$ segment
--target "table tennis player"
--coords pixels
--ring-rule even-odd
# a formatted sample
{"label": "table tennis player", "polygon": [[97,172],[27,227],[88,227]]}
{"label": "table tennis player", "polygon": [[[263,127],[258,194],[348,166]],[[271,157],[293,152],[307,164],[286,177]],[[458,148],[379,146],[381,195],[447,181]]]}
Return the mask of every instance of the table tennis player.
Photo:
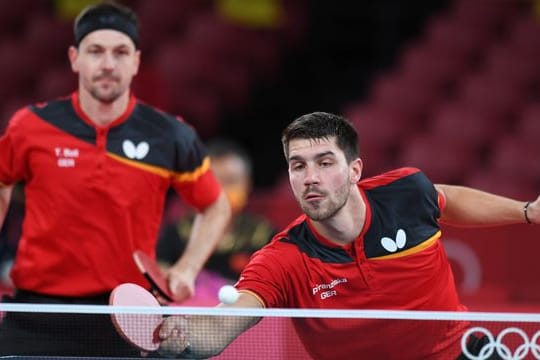
{"label": "table tennis player", "polygon": [[[138,72],[141,56],[137,15],[127,7],[108,2],[92,5],[81,12],[74,23],[74,44],[67,50],[72,71],[78,75],[78,89],[69,96],[23,108],[14,114],[0,142],[0,220],[5,216],[12,185],[25,182],[26,208],[23,230],[11,276],[15,289],[13,298],[3,300],[18,303],[107,304],[110,292],[116,285],[127,282],[149,286],[132,259],[133,250],[140,249],[153,256],[166,193],[172,187],[186,202],[198,210],[189,242],[183,255],[168,272],[169,286],[178,301],[192,296],[196,276],[214,248],[230,217],[229,204],[211,170],[209,157],[195,130],[181,119],[140,102],[130,90],[132,79]],[[51,355],[92,356],[133,354],[133,349],[117,335],[108,316],[40,315],[7,313],[0,327],[0,355]]]}
{"label": "table tennis player", "polygon": [[[359,156],[358,133],[347,120],[337,115],[318,112],[299,117],[284,130],[282,139],[292,190],[304,213],[293,221],[266,246],[254,254],[235,285],[241,294],[235,304],[225,306],[256,308],[373,309],[458,311],[466,310],[458,298],[453,275],[441,241],[440,223],[459,226],[494,226],[510,224],[540,224],[540,197],[532,201],[520,201],[465,187],[431,183],[425,174],[415,168],[401,168],[371,178],[361,179],[363,164]],[[313,319],[293,318],[295,328],[306,349],[314,359],[455,359],[461,356],[460,341],[466,322],[449,322],[443,326],[421,326],[416,322],[372,320]],[[205,359],[220,352],[241,333],[257,322],[257,318],[238,317],[235,321],[218,317],[172,316],[164,320],[160,330],[161,344],[159,350],[163,355]],[[482,338],[470,340],[468,347],[477,356],[484,343]]]}

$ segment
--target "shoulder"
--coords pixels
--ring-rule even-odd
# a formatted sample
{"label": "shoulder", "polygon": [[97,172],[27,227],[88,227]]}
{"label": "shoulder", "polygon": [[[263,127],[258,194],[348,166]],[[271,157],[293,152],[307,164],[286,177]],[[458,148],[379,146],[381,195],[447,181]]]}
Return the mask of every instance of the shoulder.
{"label": "shoulder", "polygon": [[404,167],[393,170],[384,173],[379,175],[364,179],[359,182],[360,187],[367,190],[391,184],[399,180],[408,179],[413,179],[416,175],[416,177],[420,177],[424,176],[420,169],[412,167]]}
{"label": "shoulder", "polygon": [[18,125],[29,118],[36,116],[40,118],[43,118],[47,116],[56,115],[59,113],[65,113],[67,108],[71,108],[71,102],[69,96],[68,96],[46,101],[31,103],[20,108],[13,114],[10,120],[14,125]]}
{"label": "shoulder", "polygon": [[410,219],[437,218],[440,216],[439,201],[439,194],[435,186],[421,170],[416,168],[401,168],[366,180],[364,184],[362,180],[358,185],[369,201],[374,216],[382,216],[386,222],[398,213],[402,220],[405,218]]}
{"label": "shoulder", "polygon": [[20,130],[25,130],[30,129],[34,126],[31,124],[36,123],[32,119],[37,119],[34,109],[37,105],[28,105],[23,107],[16,110],[9,119],[7,123],[6,131],[12,132]]}
{"label": "shoulder", "polygon": [[138,131],[157,138],[166,139],[168,142],[176,144],[177,149],[184,151],[198,145],[200,141],[194,128],[181,117],[171,114],[149,105],[142,102],[138,101],[132,113],[128,126],[134,128]]}
{"label": "shoulder", "polygon": [[276,279],[280,279],[296,272],[301,261],[301,255],[297,247],[293,244],[277,240],[278,241],[273,241],[256,251],[251,255],[250,259],[243,272],[244,274],[251,274],[251,276],[257,278]]}
{"label": "shoulder", "polygon": [[75,112],[72,104],[72,100],[71,96],[66,96],[54,99],[44,102],[38,102],[28,106],[27,108],[29,112],[35,114],[41,118],[45,119],[70,116],[75,116]]}
{"label": "shoulder", "polygon": [[23,125],[25,120],[29,118],[32,114],[30,110],[30,106],[26,106],[24,107],[19,109],[14,113],[13,114],[9,120],[8,125],[10,127],[16,127],[21,126]]}
{"label": "shoulder", "polygon": [[136,120],[148,123],[155,127],[161,128],[162,130],[175,133],[180,132],[188,134],[194,133],[193,127],[185,121],[182,117],[168,113],[157,108],[140,101],[137,101],[137,105],[134,110],[132,115]]}
{"label": "shoulder", "polygon": [[297,262],[294,260],[301,256],[301,252],[298,246],[294,242],[290,241],[291,235],[287,228],[273,236],[270,242],[264,246],[253,255],[253,260],[256,262],[261,261],[267,264],[286,266],[286,264],[293,264]]}
{"label": "shoulder", "polygon": [[339,247],[331,246],[320,241],[312,230],[308,224],[307,217],[303,215],[293,222],[287,228],[276,235],[270,244],[275,249],[279,250],[280,254],[294,265],[304,260],[309,261],[314,260],[326,263],[347,263],[353,260],[348,253]]}
{"label": "shoulder", "polygon": [[425,174],[420,169],[412,167],[405,167],[397,169],[369,178],[361,180],[358,184],[359,188],[372,193],[380,192],[409,191],[427,191],[429,192],[436,191],[434,185]]}

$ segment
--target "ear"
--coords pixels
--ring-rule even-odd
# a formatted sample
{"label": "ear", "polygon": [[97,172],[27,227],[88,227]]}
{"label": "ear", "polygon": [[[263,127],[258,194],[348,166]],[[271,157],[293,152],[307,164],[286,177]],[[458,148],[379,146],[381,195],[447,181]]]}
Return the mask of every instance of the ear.
{"label": "ear", "polygon": [[358,158],[354,160],[353,160],[350,165],[351,177],[351,183],[355,184],[359,181],[360,181],[363,169],[363,164],[362,159]]}
{"label": "ear", "polygon": [[78,57],[78,49],[74,46],[70,46],[68,49],[68,58],[70,62],[72,71],[75,73],[78,73],[77,59]]}
{"label": "ear", "polygon": [[139,71],[140,64],[141,58],[141,52],[140,50],[136,50],[135,53],[135,58],[134,60],[135,64],[135,68],[133,76],[137,75]]}

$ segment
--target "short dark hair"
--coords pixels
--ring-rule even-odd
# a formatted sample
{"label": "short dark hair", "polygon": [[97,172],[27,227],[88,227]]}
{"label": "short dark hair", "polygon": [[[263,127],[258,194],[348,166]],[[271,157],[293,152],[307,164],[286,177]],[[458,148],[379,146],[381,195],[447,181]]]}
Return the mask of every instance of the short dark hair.
{"label": "short dark hair", "polygon": [[74,24],[74,34],[76,47],[78,46],[84,37],[95,30],[104,29],[113,29],[124,33],[132,39],[136,47],[138,47],[138,40],[139,22],[137,14],[130,8],[113,1],[104,1],[99,3],[91,5],[83,9],[76,18]]}
{"label": "short dark hair", "polygon": [[298,117],[285,128],[282,134],[282,143],[285,156],[288,162],[288,147],[291,140],[296,139],[329,139],[335,136],[337,145],[344,153],[347,161],[351,162],[360,156],[358,135],[356,130],[349,120],[341,116],[324,112],[314,112]]}
{"label": "short dark hair", "polygon": [[236,156],[241,159],[245,166],[248,176],[252,176],[252,170],[253,166],[251,157],[247,150],[237,142],[233,140],[224,138],[215,138],[207,143],[207,147],[208,153],[211,158],[219,158],[224,157],[230,155]]}

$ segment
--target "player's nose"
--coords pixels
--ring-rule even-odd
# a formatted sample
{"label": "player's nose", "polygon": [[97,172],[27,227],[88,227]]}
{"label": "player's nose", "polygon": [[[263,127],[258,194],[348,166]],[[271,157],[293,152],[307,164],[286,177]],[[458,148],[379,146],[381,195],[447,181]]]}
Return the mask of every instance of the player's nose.
{"label": "player's nose", "polygon": [[320,181],[320,179],[318,171],[313,167],[307,166],[304,173],[304,183],[305,185],[309,185],[318,184]]}
{"label": "player's nose", "polygon": [[104,69],[113,69],[116,65],[116,61],[114,56],[112,53],[106,52],[103,56],[101,60],[101,67]]}

